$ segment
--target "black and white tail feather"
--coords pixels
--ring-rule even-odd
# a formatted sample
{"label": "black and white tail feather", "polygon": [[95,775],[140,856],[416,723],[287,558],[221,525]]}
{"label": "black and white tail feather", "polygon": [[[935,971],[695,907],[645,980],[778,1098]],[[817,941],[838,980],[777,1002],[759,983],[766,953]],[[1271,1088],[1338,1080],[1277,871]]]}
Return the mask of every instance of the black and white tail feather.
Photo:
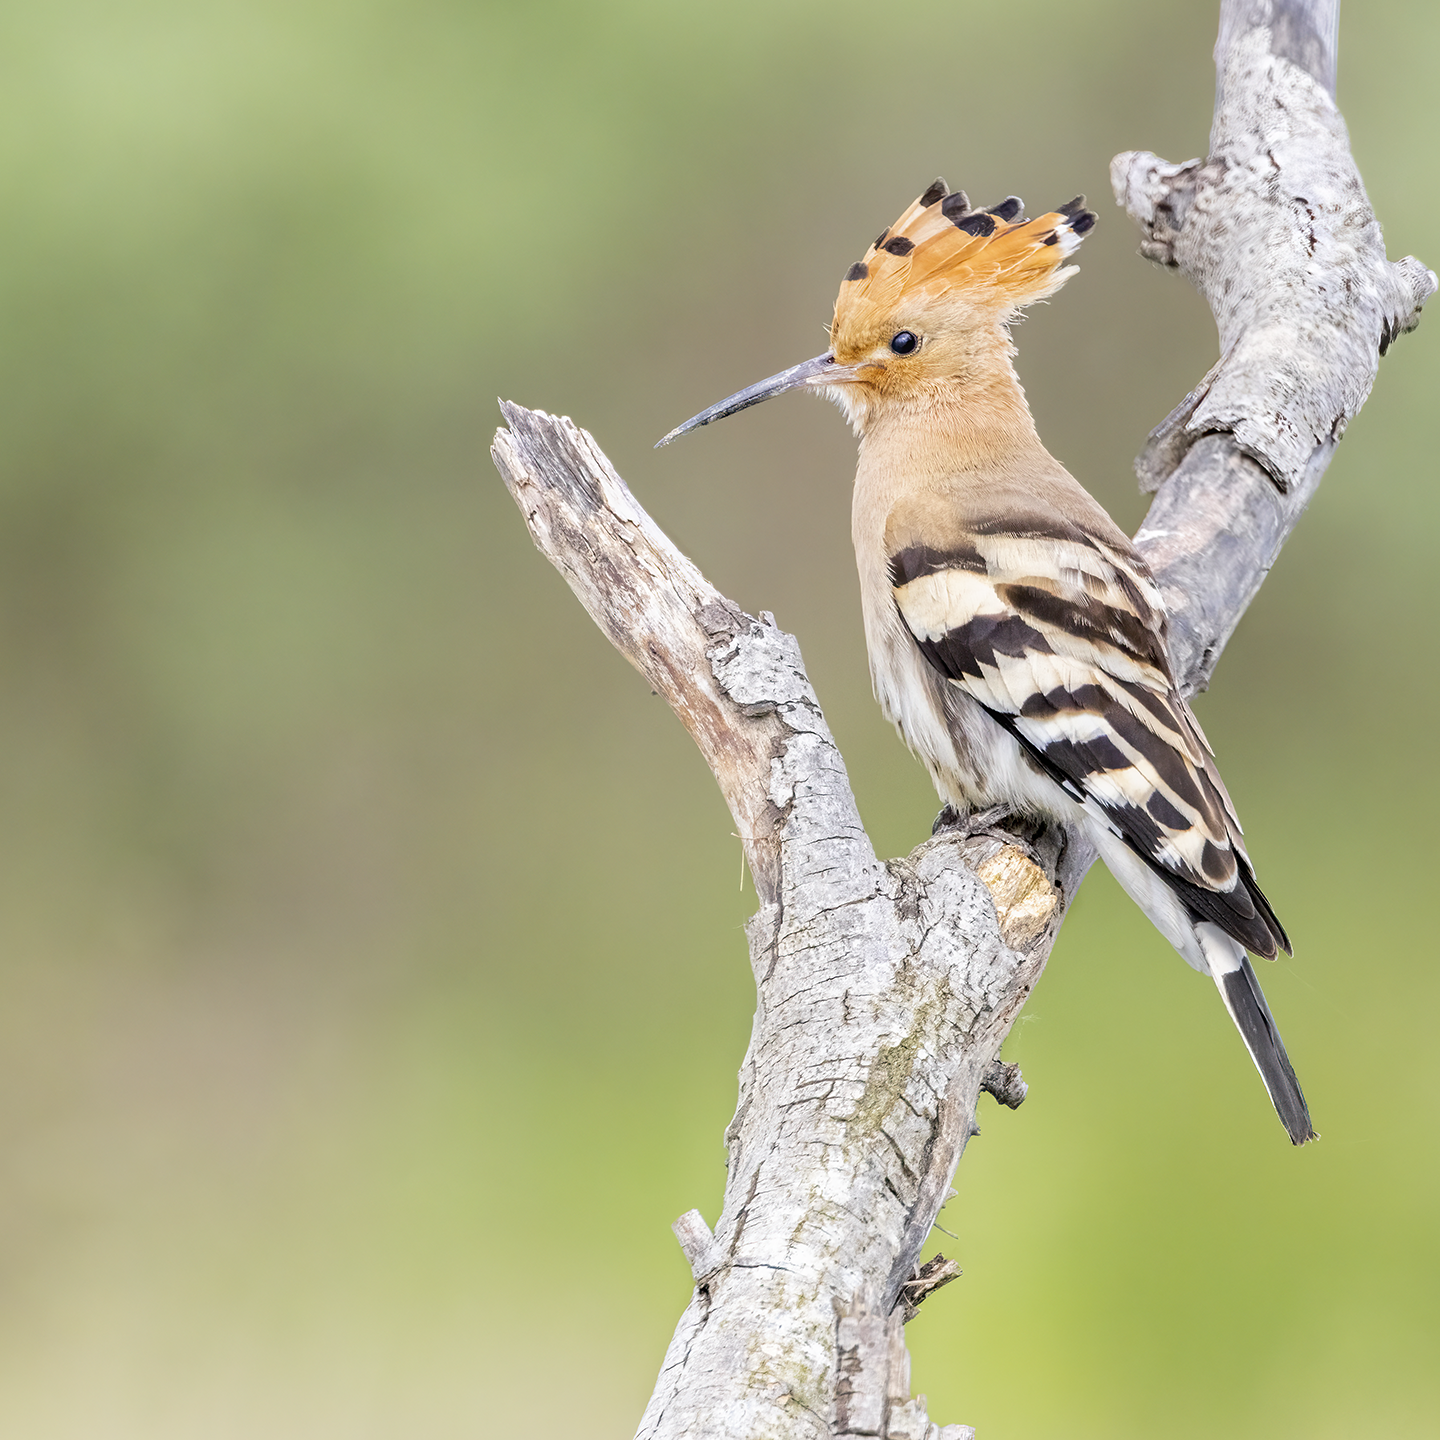
{"label": "black and white tail feather", "polygon": [[1317,1137],[1312,1125],[1306,1101],[1248,956],[1234,941],[1231,945],[1236,954],[1236,967],[1228,971],[1213,971],[1224,1002],[1265,1084],[1273,1104],[1293,1143],[1299,1145]]}

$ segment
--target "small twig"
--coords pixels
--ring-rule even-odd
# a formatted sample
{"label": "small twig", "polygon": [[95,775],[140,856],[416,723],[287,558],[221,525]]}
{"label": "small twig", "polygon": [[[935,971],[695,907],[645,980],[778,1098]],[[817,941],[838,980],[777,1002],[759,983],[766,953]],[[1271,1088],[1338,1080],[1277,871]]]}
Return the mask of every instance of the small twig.
{"label": "small twig", "polygon": [[981,1083],[981,1089],[990,1094],[1000,1103],[1012,1109],[1018,1109],[1025,1099],[1028,1092],[1028,1085],[1023,1079],[1019,1065],[996,1059],[987,1069]]}
{"label": "small twig", "polygon": [[905,1324],[913,1319],[920,1305],[936,1291],[961,1276],[963,1272],[957,1263],[938,1253],[918,1268],[913,1277],[902,1286],[897,1304],[903,1308]]}
{"label": "small twig", "polygon": [[673,1222],[672,1229],[690,1266],[697,1286],[718,1271],[721,1261],[721,1254],[713,1234],[697,1208],[684,1213]]}

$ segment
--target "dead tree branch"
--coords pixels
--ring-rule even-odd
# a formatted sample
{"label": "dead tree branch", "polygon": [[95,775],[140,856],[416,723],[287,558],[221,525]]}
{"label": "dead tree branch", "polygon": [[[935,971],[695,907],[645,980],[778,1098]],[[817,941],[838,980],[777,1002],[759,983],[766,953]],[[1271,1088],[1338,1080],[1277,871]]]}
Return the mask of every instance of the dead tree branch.
{"label": "dead tree branch", "polygon": [[1142,488],[1158,492],[1136,540],[1164,584],[1177,674],[1189,689],[1205,689],[1220,652],[1320,482],[1341,436],[1370,393],[1380,360],[1395,338],[1417,325],[1421,305],[1436,289],[1436,276],[1414,257],[1387,262],[1381,230],[1350,152],[1348,133],[1334,98],[1339,0],[1225,0],[1217,49],[1217,96],[1208,158],[1172,165],[1147,152],[1126,152],[1111,163],[1114,194],[1142,231],[1141,254],[1184,272],[1209,303],[1219,330],[1221,359],[1152,434],[1136,465]]}
{"label": "dead tree branch", "polygon": [[[791,636],[743,612],[713,588],[646,515],[590,436],[566,420],[508,405],[492,454],[535,540],[617,648],[670,703],[704,754],[737,822],[762,905],[747,927],[758,1005],[731,1126],[725,1202],[713,1235],[695,1210],[675,1223],[696,1280],[639,1430],[641,1438],[882,1436],[895,1440],[963,1440],[968,1426],[937,1427],[911,1393],[902,1324],[951,1271],[917,1272],[917,1260],[971,1133],[980,1089],[1013,1106],[1025,1095],[1018,1071],[997,1061],[1001,1042],[1041,973],[1066,909],[1094,855],[1060,829],[943,829],[903,860],[879,861],[861,824],[845,771]],[[1176,166],[1139,152],[1114,161],[1116,195],[1143,229],[1143,252],[1183,271],[1209,300],[1220,328],[1222,360],[1154,433],[1137,467],[1156,498],[1137,539],[1171,606],[1176,670],[1188,692],[1199,689],[1316,487],[1345,425],[1364,402],[1387,344],[1414,324],[1436,278],[1415,259],[1388,262],[1334,102],[1335,0],[1225,0],[1217,58],[1219,81],[1210,158]]]}

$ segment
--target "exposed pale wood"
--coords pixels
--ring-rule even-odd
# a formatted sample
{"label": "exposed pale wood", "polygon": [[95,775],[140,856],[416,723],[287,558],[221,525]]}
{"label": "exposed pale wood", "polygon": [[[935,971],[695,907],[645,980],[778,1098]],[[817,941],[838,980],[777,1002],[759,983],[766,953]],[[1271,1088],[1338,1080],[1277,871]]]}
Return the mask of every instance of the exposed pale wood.
{"label": "exposed pale wood", "polygon": [[[758,1004],[731,1126],[725,1199],[713,1233],[693,1210],[675,1228],[697,1281],[638,1431],[643,1438],[876,1436],[897,1440],[968,1440],[968,1426],[937,1427],[910,1392],[902,1325],[919,1293],[916,1261],[971,1134],[981,1088],[1014,1106],[1026,1093],[1018,1071],[997,1061],[1000,1044],[1041,972],[1064,913],[1094,855],[1062,831],[986,817],[944,827],[902,861],[876,858],[793,638],[722,597],[645,514],[591,438],[569,421],[508,405],[492,454],[536,541],[615,645],[673,707],[709,763],[736,821],[762,904],[747,928]],[[1411,326],[1436,281],[1416,260],[1388,263],[1334,104],[1334,0],[1225,0],[1211,158],[1175,167],[1141,152],[1115,159],[1116,194],[1143,228],[1145,252],[1184,271],[1213,305],[1224,358],[1155,433],[1138,469],[1157,496],[1137,539],[1168,597],[1176,671],[1187,690],[1199,689],[1319,481],[1344,426],[1367,397],[1382,346]]]}

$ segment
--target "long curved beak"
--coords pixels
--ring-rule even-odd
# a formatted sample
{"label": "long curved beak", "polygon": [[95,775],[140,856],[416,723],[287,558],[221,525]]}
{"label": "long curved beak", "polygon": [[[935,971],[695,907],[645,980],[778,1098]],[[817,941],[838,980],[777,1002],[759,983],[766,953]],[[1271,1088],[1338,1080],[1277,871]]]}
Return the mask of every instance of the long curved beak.
{"label": "long curved beak", "polygon": [[715,404],[673,429],[658,442],[655,448],[660,448],[684,434],[717,420],[734,414],[790,389],[807,386],[818,387],[855,378],[852,368],[837,364],[832,354],[827,352],[781,372],[746,388]]}

